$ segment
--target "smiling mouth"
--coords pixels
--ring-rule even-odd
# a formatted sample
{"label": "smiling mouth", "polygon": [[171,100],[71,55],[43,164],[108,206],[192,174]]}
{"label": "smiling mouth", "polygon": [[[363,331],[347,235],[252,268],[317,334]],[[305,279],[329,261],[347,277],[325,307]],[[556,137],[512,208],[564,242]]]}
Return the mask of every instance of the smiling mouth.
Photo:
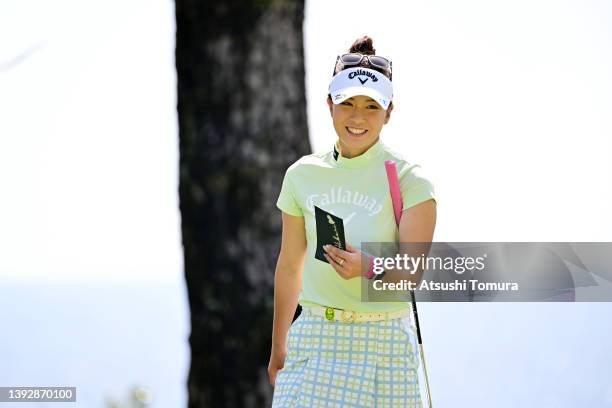
{"label": "smiling mouth", "polygon": [[349,127],[345,127],[346,129],[349,133],[350,134],[354,136],[360,136],[364,135],[367,131],[368,130],[357,128]]}

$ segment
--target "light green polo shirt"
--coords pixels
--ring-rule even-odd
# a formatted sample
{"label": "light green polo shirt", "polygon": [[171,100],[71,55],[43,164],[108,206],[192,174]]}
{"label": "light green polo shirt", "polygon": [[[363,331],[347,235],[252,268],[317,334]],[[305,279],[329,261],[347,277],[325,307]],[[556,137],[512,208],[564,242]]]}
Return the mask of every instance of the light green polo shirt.
{"label": "light green polo shirt", "polygon": [[277,205],[279,209],[291,215],[304,217],[307,243],[307,252],[302,277],[302,286],[298,302],[303,306],[320,305],[361,312],[402,310],[410,307],[409,302],[361,302],[361,277],[345,280],[339,276],[332,266],[315,258],[317,240],[314,205],[343,219],[346,243],[362,249],[362,242],[398,242],[399,235],[395,220],[385,167],[385,160],[395,160],[399,178],[404,210],[435,197],[433,184],[424,175],[419,165],[409,163],[397,153],[385,146],[380,139],[362,155],[349,159],[339,155],[335,160],[332,152],[303,156],[289,167],[285,174]]}

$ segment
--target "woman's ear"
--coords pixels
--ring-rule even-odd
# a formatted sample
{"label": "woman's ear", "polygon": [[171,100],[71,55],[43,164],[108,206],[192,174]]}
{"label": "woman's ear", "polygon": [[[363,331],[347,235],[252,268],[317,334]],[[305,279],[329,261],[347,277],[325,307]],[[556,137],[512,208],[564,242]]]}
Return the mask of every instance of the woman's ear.
{"label": "woman's ear", "polygon": [[327,100],[328,107],[329,107],[330,114],[333,118],[333,103],[330,95],[328,95]]}
{"label": "woman's ear", "polygon": [[391,113],[394,107],[392,102],[391,101],[386,112],[386,115],[385,119],[384,124],[387,124],[390,119]]}

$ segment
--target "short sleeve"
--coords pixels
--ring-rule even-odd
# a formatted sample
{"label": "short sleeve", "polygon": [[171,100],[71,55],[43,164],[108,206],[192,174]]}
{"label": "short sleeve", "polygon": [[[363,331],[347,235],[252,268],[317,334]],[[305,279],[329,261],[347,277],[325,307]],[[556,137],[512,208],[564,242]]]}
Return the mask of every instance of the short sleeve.
{"label": "short sleeve", "polygon": [[431,199],[436,199],[434,187],[432,182],[425,174],[419,165],[414,165],[410,166],[407,166],[400,171],[399,180],[403,203],[402,211],[404,211],[411,207]]}
{"label": "short sleeve", "polygon": [[287,171],[284,177],[281,189],[276,205],[282,211],[294,216],[303,216],[302,210],[298,204],[292,181],[291,180],[291,175],[290,171]]}

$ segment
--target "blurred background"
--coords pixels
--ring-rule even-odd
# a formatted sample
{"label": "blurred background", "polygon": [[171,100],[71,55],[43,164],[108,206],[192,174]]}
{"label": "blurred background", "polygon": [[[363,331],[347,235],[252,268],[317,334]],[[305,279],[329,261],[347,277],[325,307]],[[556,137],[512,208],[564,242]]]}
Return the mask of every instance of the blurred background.
{"label": "blurred background", "polygon": [[[612,241],[612,145],[612,5],[604,1],[427,2],[293,1],[191,3],[156,0],[67,1],[3,0],[0,4],[0,296],[0,386],[77,386],[78,407],[267,406],[271,392],[265,373],[269,351],[273,273],[279,241],[280,213],[274,206],[285,168],[302,154],[330,150],[335,138],[325,100],[334,61],[358,36],[371,35],[378,54],[392,58],[395,111],[381,138],[412,162],[421,164],[436,186],[439,207],[435,241]],[[422,303],[419,309],[434,404],[438,407],[612,407],[612,308],[609,303]]]}

